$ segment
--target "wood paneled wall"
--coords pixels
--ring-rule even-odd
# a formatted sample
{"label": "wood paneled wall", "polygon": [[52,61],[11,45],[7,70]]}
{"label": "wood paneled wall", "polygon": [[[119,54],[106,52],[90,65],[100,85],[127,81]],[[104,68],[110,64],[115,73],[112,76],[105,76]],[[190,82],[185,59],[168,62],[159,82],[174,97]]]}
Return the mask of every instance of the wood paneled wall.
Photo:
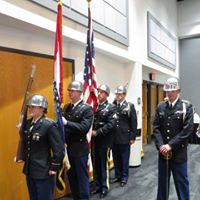
{"label": "wood paneled wall", "polygon": [[[32,94],[40,94],[46,96],[49,106],[47,117],[54,118],[53,97],[53,91],[52,87],[53,77],[53,57],[44,56],[37,54],[29,54],[26,52],[21,52],[4,50],[0,50],[0,200],[27,200],[28,196],[25,179],[25,177],[22,173],[23,164],[16,164],[14,161],[19,136],[16,126],[18,123],[25,90],[26,90],[27,84],[31,71],[31,67],[33,63],[36,65],[36,71],[34,81],[32,87]],[[72,79],[73,75],[73,60],[64,60],[63,64],[64,68],[64,101],[65,103],[69,101],[67,94],[67,86]]]}

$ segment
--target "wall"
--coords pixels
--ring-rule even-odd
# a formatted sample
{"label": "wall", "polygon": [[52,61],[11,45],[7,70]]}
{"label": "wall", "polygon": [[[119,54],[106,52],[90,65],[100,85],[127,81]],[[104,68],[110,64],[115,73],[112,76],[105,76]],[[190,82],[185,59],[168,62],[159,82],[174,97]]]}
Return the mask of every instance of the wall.
{"label": "wall", "polygon": [[178,3],[178,26],[179,30],[178,34],[180,39],[180,78],[182,90],[182,97],[191,101],[196,109],[198,114],[200,114],[200,104],[198,98],[198,93],[193,89],[199,87],[200,83],[198,74],[200,73],[199,67],[200,59],[199,61],[200,49],[200,38],[199,40],[200,32],[200,14],[199,10],[200,6],[200,0],[192,0],[188,1],[186,0]]}
{"label": "wall", "polygon": [[177,9],[175,0],[167,0],[169,1],[161,0],[141,0],[139,1],[130,1],[129,14],[130,12],[130,44],[129,51],[131,51],[134,56],[134,59],[139,62],[155,71],[159,71],[165,74],[172,76],[178,76],[179,59],[178,58],[178,39],[177,42],[177,69],[174,71],[152,60],[147,57],[147,10],[173,35],[177,38]]}
{"label": "wall", "polygon": [[178,26],[179,30],[178,32],[179,38],[192,37],[196,36],[200,34],[200,14],[199,10],[200,6],[200,1],[198,0],[184,0],[186,1],[179,2],[178,5]]}
{"label": "wall", "polygon": [[[177,35],[177,30],[176,26],[177,22],[176,7],[176,0],[171,0],[167,1],[163,0],[136,0],[132,1],[129,1],[129,25],[130,23],[129,32],[130,42],[128,48],[116,42],[97,33],[95,35],[95,45],[97,53],[102,51],[104,55],[112,56],[115,59],[119,60],[121,64],[133,62],[138,62],[153,69],[164,72],[163,73],[177,76],[178,72],[178,68],[175,72],[157,63],[152,60],[148,59],[147,54],[147,11],[149,11],[155,18],[159,20],[162,25],[167,28],[167,30],[175,36]],[[25,25],[27,30],[33,30],[33,26],[36,26],[36,29],[40,29],[38,33],[46,31],[49,33],[55,32],[55,23],[51,20],[55,20],[56,17],[54,13],[28,1],[28,2],[21,3],[24,2],[20,0],[16,3],[20,5],[20,7],[16,7],[2,0],[0,0],[1,6],[0,11],[1,12],[14,18],[20,19],[20,24],[24,21],[22,28],[23,30]],[[66,19],[63,19],[65,25],[63,29],[63,36],[69,41],[73,43],[84,45],[86,40],[86,29],[77,24]],[[24,12],[23,8],[28,10],[25,15],[19,14]],[[12,0],[8,1],[12,3],[16,2]],[[66,45],[63,49],[69,49]],[[21,25],[19,25],[17,26],[21,29]],[[0,22],[3,23],[3,18]],[[177,67],[178,65],[178,58],[177,60]],[[46,46],[42,47],[45,48]]]}
{"label": "wall", "polygon": [[200,114],[200,107],[199,94],[198,92],[200,84],[199,73],[200,75],[200,67],[199,69],[200,61],[199,57],[200,53],[200,38],[192,38],[188,39],[184,39],[180,40],[180,64],[181,66],[180,71],[180,75],[181,79],[180,79],[182,90],[182,95],[183,99],[186,99],[192,102],[198,114]]}

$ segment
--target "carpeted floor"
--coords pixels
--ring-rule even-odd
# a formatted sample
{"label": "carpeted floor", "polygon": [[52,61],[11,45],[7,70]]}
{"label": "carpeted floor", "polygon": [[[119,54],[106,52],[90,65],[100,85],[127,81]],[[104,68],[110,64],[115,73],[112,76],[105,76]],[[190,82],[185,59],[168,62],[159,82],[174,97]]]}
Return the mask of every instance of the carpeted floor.
{"label": "carpeted floor", "polygon": [[[144,158],[142,159],[142,163],[140,167],[134,168],[130,168],[129,171],[130,174],[128,184],[124,187],[120,187],[118,183],[110,184],[110,191],[104,199],[109,200],[155,200],[157,191],[157,152],[154,144],[150,145],[144,145]],[[188,149],[188,164],[189,170],[190,190],[190,194],[191,200],[196,200],[200,199],[200,145],[190,145]],[[176,192],[174,187],[173,178],[171,178],[170,189],[170,195],[169,200],[177,200]],[[94,195],[89,199],[94,200],[99,199],[99,195]],[[69,195],[68,197],[62,198],[59,200],[73,200]],[[114,170],[111,170],[110,177],[114,177]]]}

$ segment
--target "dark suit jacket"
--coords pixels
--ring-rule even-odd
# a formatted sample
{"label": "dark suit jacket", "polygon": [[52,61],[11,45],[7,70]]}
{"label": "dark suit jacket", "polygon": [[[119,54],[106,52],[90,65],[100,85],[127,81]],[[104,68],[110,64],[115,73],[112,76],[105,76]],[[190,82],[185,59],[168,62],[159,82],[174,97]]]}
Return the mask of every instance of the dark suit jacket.
{"label": "dark suit jacket", "polygon": [[120,108],[117,108],[117,105],[114,106],[116,106],[115,113],[117,118],[116,122],[116,126],[114,130],[114,143],[117,144],[129,144],[130,140],[135,140],[137,131],[137,118],[136,111],[134,105],[135,104],[129,103],[126,101],[124,101]]}
{"label": "dark suit jacket", "polygon": [[114,117],[113,106],[106,101],[103,104],[98,107],[97,111],[94,116],[93,130],[96,130],[97,136],[93,137],[95,146],[98,147],[111,147],[113,139],[113,130],[115,126],[115,122],[116,120]]}
{"label": "dark suit jacket", "polygon": [[89,148],[86,136],[90,129],[92,125],[93,117],[93,112],[92,107],[88,105],[83,103],[83,101],[81,101],[76,107],[72,109],[71,103],[64,106],[63,111],[63,115],[67,120],[67,125],[65,125],[65,134],[67,146],[67,150],[69,157],[78,157],[89,154]]}
{"label": "dark suit jacket", "polygon": [[27,123],[26,128],[24,132],[24,140],[26,152],[25,153],[26,157],[23,172],[33,178],[40,179],[47,178],[49,175],[49,170],[57,171],[59,170],[61,166],[61,162],[63,158],[63,149],[64,145],[62,141],[59,133],[55,123],[54,122],[47,119],[43,116],[43,117],[39,119],[33,127],[31,131],[29,131],[31,125],[32,119],[28,120]]}
{"label": "dark suit jacket", "polygon": [[192,104],[188,102],[184,102],[186,106],[186,113],[184,114],[183,104],[183,100],[179,99],[178,100],[172,109],[169,109],[169,105],[168,102],[164,102],[158,105],[157,109],[156,110],[154,124],[154,130],[155,142],[158,149],[159,149],[161,145],[165,144],[169,144],[172,148],[172,159],[173,159],[177,162],[183,162],[187,160],[187,152],[188,138],[192,132],[193,130],[193,111]]}

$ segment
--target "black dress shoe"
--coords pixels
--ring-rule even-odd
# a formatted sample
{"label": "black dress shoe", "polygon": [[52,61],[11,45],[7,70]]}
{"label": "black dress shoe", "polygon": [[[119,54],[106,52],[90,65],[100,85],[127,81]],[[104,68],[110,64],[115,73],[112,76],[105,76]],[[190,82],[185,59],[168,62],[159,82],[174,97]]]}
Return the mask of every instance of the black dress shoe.
{"label": "black dress shoe", "polygon": [[125,181],[121,181],[120,186],[123,187],[128,183]]}
{"label": "black dress shoe", "polygon": [[107,194],[107,192],[106,191],[102,191],[100,195],[100,199],[104,198]]}
{"label": "black dress shoe", "polygon": [[114,179],[110,179],[110,182],[111,184],[122,181],[119,179],[121,178],[112,178]]}

